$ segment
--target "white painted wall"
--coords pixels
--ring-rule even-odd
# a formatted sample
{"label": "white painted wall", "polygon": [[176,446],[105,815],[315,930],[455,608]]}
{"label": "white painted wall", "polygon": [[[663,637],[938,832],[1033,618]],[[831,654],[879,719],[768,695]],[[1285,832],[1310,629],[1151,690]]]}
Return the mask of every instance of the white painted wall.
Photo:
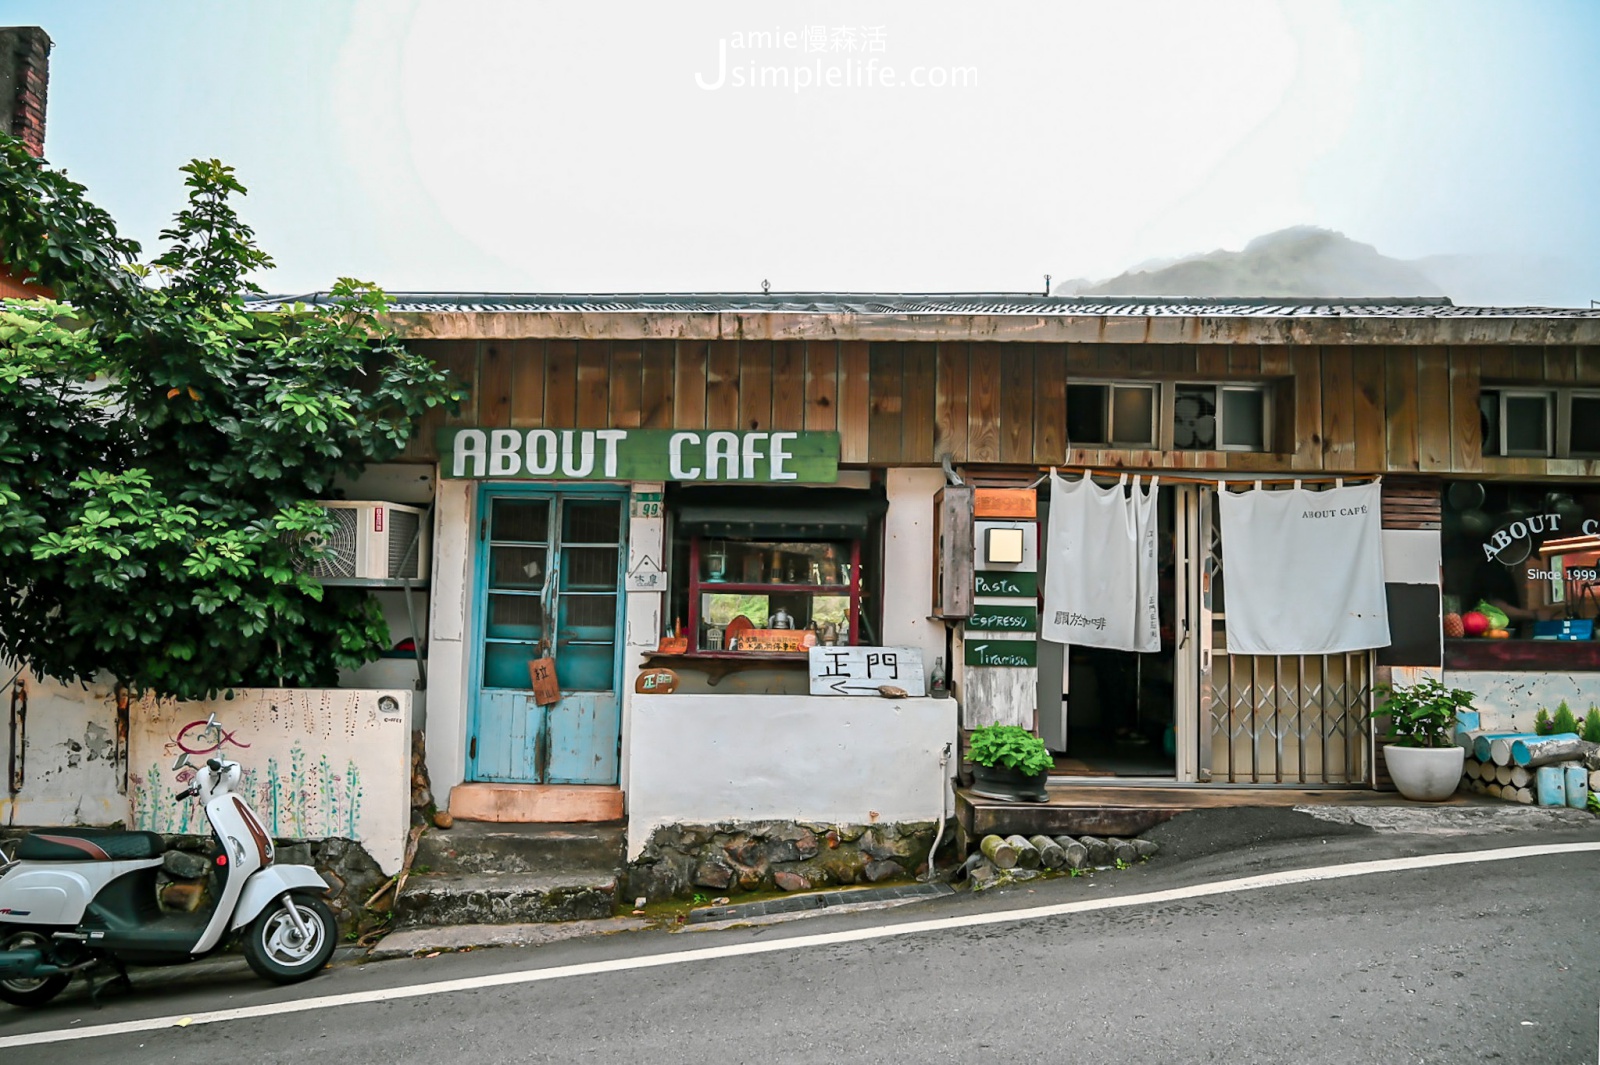
{"label": "white painted wall", "polygon": [[451,789],[464,779],[470,654],[467,640],[474,547],[473,520],[476,503],[474,482],[457,480],[440,480],[435,500],[434,550],[429,617],[429,627],[426,745],[430,781],[437,801],[445,803]]}
{"label": "white painted wall", "polygon": [[1482,728],[1533,732],[1538,711],[1542,708],[1553,714],[1564,699],[1576,718],[1584,716],[1592,706],[1600,706],[1600,674],[1589,673],[1569,674],[1550,672],[1494,672],[1445,670],[1442,679],[1447,687],[1473,692]]}
{"label": "white painted wall", "polygon": [[129,822],[139,829],[168,833],[206,834],[209,829],[196,802],[174,803],[171,796],[187,782],[190,772],[174,773],[172,763],[185,750],[197,765],[216,748],[204,737],[203,722],[214,712],[223,731],[222,752],[243,766],[242,793],[275,836],[297,838],[345,837],[359,840],[387,875],[399,872],[410,819],[410,690],[282,689],[233,689],[231,696],[200,702],[144,699],[132,707],[129,743]]}
{"label": "white painted wall", "polygon": [[[27,694],[26,729],[22,744],[23,788],[11,796],[6,775],[9,765],[11,688],[0,688],[0,823],[9,826],[105,825],[127,820],[127,800],[120,792],[120,773],[115,760],[116,714],[113,684],[108,676],[87,685],[65,684],[23,672],[16,678]],[[17,671],[14,665],[0,664],[0,683]]]}
{"label": "white painted wall", "polygon": [[1386,530],[1381,535],[1385,581],[1390,583],[1439,585],[1441,577],[1441,536],[1437,530]]}
{"label": "white painted wall", "polygon": [[[940,469],[909,468],[888,470],[886,486],[888,508],[885,517],[882,641],[883,646],[914,647],[923,651],[925,673],[931,678],[935,659],[945,657],[944,623],[931,620],[934,561],[933,530],[934,496],[946,481]],[[951,664],[945,663],[946,676],[950,676]]]}
{"label": "white painted wall", "polygon": [[639,695],[633,699],[628,838],[629,858],[637,857],[656,827],[668,824],[779,819],[833,823],[929,821],[947,807],[949,781],[940,771],[941,750],[956,739],[956,702],[952,699],[885,699],[874,697]]}

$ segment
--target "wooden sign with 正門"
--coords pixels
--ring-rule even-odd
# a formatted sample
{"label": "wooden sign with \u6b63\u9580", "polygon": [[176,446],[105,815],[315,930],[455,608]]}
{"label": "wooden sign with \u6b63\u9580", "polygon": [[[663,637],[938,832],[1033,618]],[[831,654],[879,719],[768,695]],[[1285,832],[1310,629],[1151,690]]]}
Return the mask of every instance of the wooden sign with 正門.
{"label": "wooden sign with \u6b63\u9580", "polygon": [[535,705],[543,706],[552,705],[561,701],[561,693],[557,676],[554,659],[547,656],[531,660],[529,666]]}
{"label": "wooden sign with \u6b63\u9580", "polygon": [[858,695],[878,694],[881,686],[890,685],[903,690],[911,697],[926,696],[926,684],[921,650],[915,648],[851,646],[834,647],[816,646],[809,649],[810,695]]}
{"label": "wooden sign with \u6b63\u9580", "polygon": [[673,694],[679,685],[679,677],[673,670],[661,667],[643,669],[636,678],[634,689],[636,694]]}

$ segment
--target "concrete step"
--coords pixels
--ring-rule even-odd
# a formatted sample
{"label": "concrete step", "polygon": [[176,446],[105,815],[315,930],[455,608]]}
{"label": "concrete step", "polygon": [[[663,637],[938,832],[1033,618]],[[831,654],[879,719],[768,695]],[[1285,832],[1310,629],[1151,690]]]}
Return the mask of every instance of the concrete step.
{"label": "concrete step", "polygon": [[604,919],[612,917],[616,906],[617,877],[586,872],[563,871],[545,874],[518,873],[411,876],[398,903],[395,920],[398,927],[465,924],[510,924]]}
{"label": "concrete step", "polygon": [[624,826],[585,823],[565,824],[521,824],[461,821],[448,831],[430,830],[420,838],[412,869],[447,875],[521,873],[541,874],[557,868],[615,874],[624,867],[625,831]]}

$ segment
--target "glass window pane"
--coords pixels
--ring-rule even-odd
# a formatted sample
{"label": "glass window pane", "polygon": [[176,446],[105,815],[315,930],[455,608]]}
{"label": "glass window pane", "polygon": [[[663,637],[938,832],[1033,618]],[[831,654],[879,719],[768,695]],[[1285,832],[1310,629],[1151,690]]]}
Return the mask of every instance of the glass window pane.
{"label": "glass window pane", "polygon": [[561,553],[560,572],[560,586],[562,591],[575,590],[612,590],[616,588],[618,580],[619,549],[614,547],[575,547],[564,546]]}
{"label": "glass window pane", "polygon": [[1600,455],[1600,396],[1574,396],[1571,401],[1570,451],[1574,454],[1589,455]]}
{"label": "glass window pane", "polygon": [[614,640],[616,625],[617,597],[613,594],[563,596],[560,601],[562,617],[558,635],[559,640]]}
{"label": "glass window pane", "polygon": [[529,664],[536,656],[536,648],[530,644],[511,644],[489,643],[484,645],[484,687],[531,690],[531,678]]}
{"label": "glass window pane", "polygon": [[541,590],[545,577],[545,557],[547,548],[540,546],[496,546],[491,548],[491,587]]}
{"label": "glass window pane", "polygon": [[614,544],[619,542],[621,522],[621,501],[615,500],[579,501],[568,498],[563,505],[563,523],[562,540],[564,545],[576,543],[601,544]]}
{"label": "glass window pane", "polygon": [[1485,390],[1480,395],[1480,422],[1482,437],[1482,453],[1487,456],[1501,455],[1500,428],[1500,392]]}
{"label": "glass window pane", "polygon": [[563,691],[608,691],[614,688],[615,652],[611,644],[592,645],[562,645],[556,656],[558,682]]}
{"label": "glass window pane", "polygon": [[1106,419],[1107,409],[1107,385],[1069,385],[1067,389],[1067,438],[1074,444],[1102,444],[1108,442]]}
{"label": "glass window pane", "polygon": [[1543,396],[1520,396],[1514,395],[1505,397],[1506,440],[1508,451],[1514,453],[1546,454],[1548,450],[1547,428],[1548,420],[1548,399]]}
{"label": "glass window pane", "polygon": [[547,542],[548,532],[549,501],[545,500],[497,499],[493,503],[491,536],[492,540],[531,543]]}
{"label": "glass window pane", "polygon": [[1116,386],[1113,390],[1111,443],[1135,446],[1149,446],[1154,440],[1155,411],[1154,406],[1155,393],[1153,388]]}
{"label": "glass window pane", "polygon": [[502,595],[490,594],[489,601],[487,636],[493,639],[510,639],[536,641],[542,636],[542,611],[539,597],[528,595]]}
{"label": "glass window pane", "polygon": [[1178,385],[1174,397],[1174,447],[1183,450],[1214,450],[1217,446],[1216,423],[1216,386]]}
{"label": "glass window pane", "polygon": [[1259,451],[1265,449],[1264,421],[1265,396],[1263,392],[1251,389],[1223,389],[1223,444],[1232,447],[1245,447]]}

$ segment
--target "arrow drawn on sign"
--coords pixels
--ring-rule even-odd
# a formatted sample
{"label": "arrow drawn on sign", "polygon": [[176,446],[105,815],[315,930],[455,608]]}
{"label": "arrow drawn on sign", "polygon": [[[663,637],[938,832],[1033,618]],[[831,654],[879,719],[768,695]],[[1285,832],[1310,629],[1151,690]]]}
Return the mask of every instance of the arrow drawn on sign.
{"label": "arrow drawn on sign", "polygon": [[831,689],[840,694],[844,694],[848,691],[863,691],[878,692],[878,686],[862,686],[848,685],[845,680],[838,680],[827,686]]}

